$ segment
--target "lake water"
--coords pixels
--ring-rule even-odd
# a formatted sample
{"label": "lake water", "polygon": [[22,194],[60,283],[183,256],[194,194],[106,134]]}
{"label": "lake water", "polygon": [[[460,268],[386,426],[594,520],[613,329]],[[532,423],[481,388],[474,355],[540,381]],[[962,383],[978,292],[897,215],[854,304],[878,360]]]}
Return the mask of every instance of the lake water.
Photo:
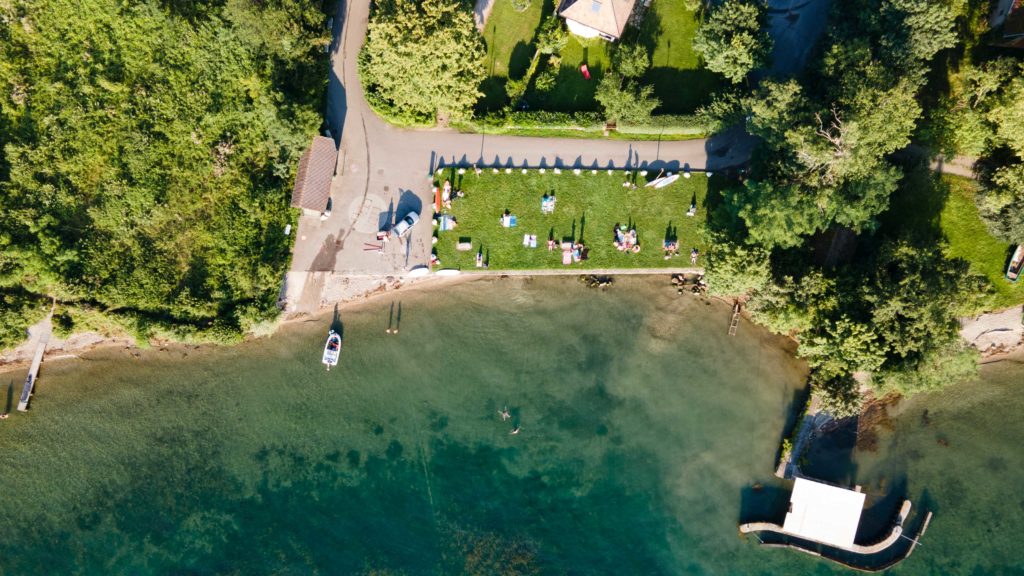
{"label": "lake water", "polygon": [[[320,319],[288,326],[273,337],[229,348],[148,350],[135,359],[128,351],[108,350],[45,365],[31,412],[0,423],[0,490],[5,514],[0,526],[0,573],[264,574],[843,574],[827,563],[792,552],[760,549],[755,540],[738,536],[737,521],[777,517],[789,490],[772,476],[775,453],[795,403],[802,401],[804,366],[792,358],[786,342],[744,323],[736,337],[728,337],[729,306],[678,294],[662,279],[622,278],[606,292],[587,288],[573,279],[486,279],[439,289],[401,292]],[[985,368],[985,383],[958,385],[941,394],[914,399],[881,431],[876,452],[854,453],[854,468],[838,471],[880,495],[897,488],[937,512],[923,544],[896,574],[1010,572],[1022,569],[1017,541],[1024,526],[1024,477],[1019,366],[1004,363]],[[331,321],[341,322],[345,338],[341,366],[327,373],[318,360]],[[15,396],[24,373],[14,370],[1,376]],[[400,311],[400,334],[386,335],[389,316],[394,324]],[[513,418],[503,422],[498,411],[507,406]]]}

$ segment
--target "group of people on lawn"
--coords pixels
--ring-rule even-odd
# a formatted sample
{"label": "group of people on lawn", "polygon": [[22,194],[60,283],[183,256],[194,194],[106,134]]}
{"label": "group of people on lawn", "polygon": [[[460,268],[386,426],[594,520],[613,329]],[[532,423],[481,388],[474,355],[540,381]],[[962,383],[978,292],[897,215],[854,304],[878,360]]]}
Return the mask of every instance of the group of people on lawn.
{"label": "group of people on lawn", "polygon": [[[636,226],[626,226],[616,223],[613,230],[613,244],[618,251],[636,253],[641,251]],[[553,251],[559,247],[563,250],[563,264],[570,264],[586,260],[589,254],[589,249],[582,242],[564,241],[559,245],[553,237],[548,239],[547,244],[548,251]],[[546,214],[551,214],[555,211],[556,195],[552,192],[543,194],[541,201],[541,213]],[[664,244],[665,260],[679,255],[678,240],[666,238]],[[516,227],[518,218],[507,209],[501,214],[500,223],[502,227]],[[531,248],[536,247],[536,235],[525,234],[523,243],[524,247]],[[450,185],[446,180],[442,202],[449,206],[451,196]],[[691,263],[696,264],[699,253],[698,249],[694,247],[691,251]],[[481,258],[478,254],[477,266],[481,266]],[[691,207],[691,213],[695,208]]]}

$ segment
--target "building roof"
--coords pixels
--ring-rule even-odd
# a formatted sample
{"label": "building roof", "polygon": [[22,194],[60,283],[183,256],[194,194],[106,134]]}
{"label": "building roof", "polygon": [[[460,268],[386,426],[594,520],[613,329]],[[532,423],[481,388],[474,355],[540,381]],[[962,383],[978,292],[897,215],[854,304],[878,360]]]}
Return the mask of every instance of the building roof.
{"label": "building roof", "polygon": [[559,12],[560,16],[577,22],[614,38],[619,38],[622,34],[634,7],[636,0],[565,0]]}
{"label": "building roof", "polygon": [[785,532],[814,541],[846,549],[852,548],[865,499],[865,494],[797,477],[790,501],[790,511],[786,516],[783,528]]}
{"label": "building roof", "polygon": [[292,206],[316,211],[323,211],[326,207],[330,193],[331,185],[338,157],[338,152],[333,139],[321,136],[315,136],[310,146],[301,157],[295,180],[291,204]]}

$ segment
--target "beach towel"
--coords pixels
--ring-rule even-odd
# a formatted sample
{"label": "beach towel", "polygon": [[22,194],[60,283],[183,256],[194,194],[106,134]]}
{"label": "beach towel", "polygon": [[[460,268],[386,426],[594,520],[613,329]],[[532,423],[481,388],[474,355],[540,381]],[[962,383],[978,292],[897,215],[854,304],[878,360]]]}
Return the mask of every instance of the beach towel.
{"label": "beach towel", "polygon": [[530,235],[529,238],[529,247],[532,248],[536,248],[537,246],[537,236],[535,235]]}
{"label": "beach towel", "polygon": [[530,235],[528,234],[524,234],[522,245],[525,247],[529,247],[530,243]]}
{"label": "beach towel", "polygon": [[568,265],[572,264],[572,250],[564,250],[562,260],[563,265]]}

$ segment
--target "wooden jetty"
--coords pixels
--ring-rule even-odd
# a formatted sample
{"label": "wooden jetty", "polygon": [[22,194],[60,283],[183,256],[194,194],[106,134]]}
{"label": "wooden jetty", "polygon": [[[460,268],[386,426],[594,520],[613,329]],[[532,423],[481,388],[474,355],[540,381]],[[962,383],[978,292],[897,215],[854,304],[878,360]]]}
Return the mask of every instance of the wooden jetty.
{"label": "wooden jetty", "polygon": [[52,330],[48,324],[40,336],[30,368],[17,406],[17,410],[23,412],[27,411],[30,398],[31,398],[38,373]]}

